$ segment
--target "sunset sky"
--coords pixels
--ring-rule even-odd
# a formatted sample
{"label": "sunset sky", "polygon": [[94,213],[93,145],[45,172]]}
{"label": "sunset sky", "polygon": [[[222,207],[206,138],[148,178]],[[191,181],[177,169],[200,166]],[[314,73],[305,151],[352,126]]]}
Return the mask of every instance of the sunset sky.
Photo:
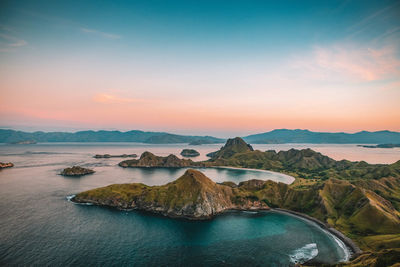
{"label": "sunset sky", "polygon": [[316,131],[334,131],[387,130],[400,131],[400,1],[165,1],[2,1],[0,5],[0,127],[33,131],[101,129],[164,131],[183,134],[208,134],[224,137],[269,131],[276,128],[305,129]]}

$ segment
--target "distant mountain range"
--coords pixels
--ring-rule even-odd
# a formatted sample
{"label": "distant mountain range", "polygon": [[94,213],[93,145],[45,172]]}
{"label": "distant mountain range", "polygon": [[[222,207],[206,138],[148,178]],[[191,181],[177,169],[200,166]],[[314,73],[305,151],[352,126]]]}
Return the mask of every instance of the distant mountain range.
{"label": "distant mountain range", "polygon": [[[81,131],[73,133],[67,132],[26,132],[7,129],[0,129],[0,143],[55,142],[137,142],[153,144],[187,143],[195,145],[218,143],[223,143],[227,140],[210,136],[195,136],[179,135],[162,132],[147,132],[136,130],[124,132],[116,131]],[[338,133],[314,132],[307,130],[295,130],[279,129],[268,132],[242,137],[246,142],[254,144],[303,143],[324,144],[322,143],[339,144],[400,144],[400,132],[380,131],[373,132],[363,131],[352,134],[348,133]]]}
{"label": "distant mountain range", "polygon": [[65,132],[28,132],[0,129],[0,143],[18,143],[30,141],[33,142],[137,142],[153,144],[189,143],[203,144],[204,143],[210,144],[211,143],[222,143],[226,140],[209,136],[191,136],[179,135],[161,132],[147,132],[136,130],[124,132],[116,131],[81,131],[73,133]]}
{"label": "distant mountain range", "polygon": [[318,132],[314,132],[307,130],[297,130],[277,129],[269,132],[247,136],[243,138],[246,142],[254,144],[265,144],[272,143],[270,144],[283,143],[306,143],[321,144],[325,143],[338,144],[381,144],[385,143],[400,144],[400,132],[384,131],[379,131],[373,132],[363,131],[352,134],[340,132],[338,133]]}

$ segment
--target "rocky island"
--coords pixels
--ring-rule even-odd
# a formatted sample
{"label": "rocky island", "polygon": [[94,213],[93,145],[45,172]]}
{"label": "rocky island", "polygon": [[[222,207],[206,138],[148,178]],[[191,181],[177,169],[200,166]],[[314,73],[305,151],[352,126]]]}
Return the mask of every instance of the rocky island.
{"label": "rocky island", "polygon": [[366,148],[393,148],[400,147],[400,144],[379,144],[377,145],[358,145],[358,146]]}
{"label": "rocky island", "polygon": [[144,152],[138,160],[134,159],[130,160],[126,160],[119,163],[119,166],[124,167],[170,167],[174,168],[181,167],[191,167],[198,166],[196,167],[206,166],[208,163],[199,162],[195,162],[189,159],[179,159],[176,155],[171,154],[165,157],[157,156],[149,152]]}
{"label": "rocky island", "polygon": [[127,158],[131,157],[132,158],[136,158],[137,156],[137,154],[124,154],[118,155],[102,154],[97,154],[93,157],[96,158]]}
{"label": "rocky island", "polygon": [[306,215],[318,220],[329,229],[338,229],[348,238],[353,239],[364,252],[360,254],[348,265],[353,266],[389,266],[397,262],[400,258],[400,161],[390,164],[369,164],[365,162],[337,161],[310,149],[279,151],[264,151],[255,150],[239,138],[230,139],[220,150],[215,152],[210,160],[201,162],[177,158],[174,154],[167,157],[159,157],[147,152],[143,153],[139,160],[129,160],[119,163],[124,167],[198,167],[225,166],[271,170],[289,174],[297,179],[291,185],[270,181],[252,180],[236,184],[232,182],[215,183],[197,170],[187,170],[183,176],[172,182],[162,186],[149,186],[142,184],[118,184],[91,190],[77,194],[73,201],[80,203],[86,202],[123,209],[133,209],[149,211],[171,217],[181,217],[191,219],[207,219],[228,210],[260,210],[278,208]]}
{"label": "rocky island", "polygon": [[65,168],[60,174],[64,176],[81,176],[91,174],[93,174],[95,171],[91,169],[85,168],[78,166],[72,166],[74,167],[66,168]]}
{"label": "rocky island", "polygon": [[193,149],[183,149],[180,154],[184,157],[196,157],[200,155],[201,154],[197,151]]}
{"label": "rocky island", "polygon": [[10,168],[14,166],[14,164],[10,162],[6,163],[0,162],[0,169],[6,168]]}

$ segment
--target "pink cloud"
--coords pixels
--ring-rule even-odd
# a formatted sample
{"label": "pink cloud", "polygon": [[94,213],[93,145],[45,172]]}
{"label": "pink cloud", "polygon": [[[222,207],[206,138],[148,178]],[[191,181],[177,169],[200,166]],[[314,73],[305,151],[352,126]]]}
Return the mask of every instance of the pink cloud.
{"label": "pink cloud", "polygon": [[293,65],[296,68],[301,68],[312,73],[313,77],[324,79],[328,78],[351,79],[357,81],[381,81],[391,79],[398,79],[400,76],[400,61],[397,57],[397,49],[394,45],[389,45],[377,48],[366,46],[357,46],[337,44],[332,46],[324,47],[315,47],[312,52],[307,58],[297,59]]}
{"label": "pink cloud", "polygon": [[99,103],[111,103],[115,104],[128,103],[134,103],[143,102],[143,100],[141,99],[131,98],[121,97],[114,95],[102,93],[98,93],[100,94],[96,94],[93,98],[93,101]]}

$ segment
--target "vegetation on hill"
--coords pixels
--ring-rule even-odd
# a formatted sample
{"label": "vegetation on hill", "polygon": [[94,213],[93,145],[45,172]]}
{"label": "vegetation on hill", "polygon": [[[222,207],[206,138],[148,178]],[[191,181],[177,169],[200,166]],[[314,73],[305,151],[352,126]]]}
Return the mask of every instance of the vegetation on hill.
{"label": "vegetation on hill", "polygon": [[264,169],[288,173],[296,177],[296,181],[290,185],[268,181],[253,180],[242,182],[238,185],[232,182],[216,184],[197,171],[189,170],[179,179],[166,185],[150,187],[142,184],[113,185],[80,193],[74,199],[78,202],[88,202],[121,208],[142,209],[174,217],[201,218],[208,218],[228,209],[255,209],[280,208],[303,213],[318,219],[339,230],[352,239],[366,252],[350,264],[357,266],[367,266],[371,263],[392,262],[400,246],[400,161],[392,164],[369,164],[365,162],[352,162],[345,160],[337,161],[310,149],[281,151],[261,151],[255,150],[239,138],[230,139],[219,151],[215,152],[210,160],[202,162],[180,159],[175,156],[159,157],[147,152],[143,153],[140,159],[124,161],[119,164],[124,167],[138,167],[147,166],[154,167],[227,166]]}
{"label": "vegetation on hill", "polygon": [[143,153],[139,159],[126,160],[119,163],[119,166],[124,167],[172,167],[174,168],[181,167],[206,166],[206,163],[199,162],[195,162],[189,159],[180,159],[176,156],[172,154],[165,157],[157,156],[147,151]]}
{"label": "vegetation on hill", "polygon": [[213,157],[210,161],[217,165],[251,168],[262,169],[289,173],[300,178],[325,180],[332,178],[351,180],[361,179],[377,179],[387,177],[400,177],[400,161],[392,164],[369,164],[363,161],[359,162],[353,162],[346,160],[337,161],[310,149],[301,149],[303,150],[289,149],[291,150],[276,152],[272,150],[264,152],[258,150],[236,153],[229,157],[225,158],[219,158]]}
{"label": "vegetation on hill", "polygon": [[228,139],[226,143],[220,150],[215,152],[216,153],[211,154],[212,158],[213,159],[210,160],[215,161],[219,159],[227,159],[238,153],[242,153],[254,151],[254,150],[251,145],[250,145],[243,141],[244,140],[239,137],[237,137],[232,139]]}

